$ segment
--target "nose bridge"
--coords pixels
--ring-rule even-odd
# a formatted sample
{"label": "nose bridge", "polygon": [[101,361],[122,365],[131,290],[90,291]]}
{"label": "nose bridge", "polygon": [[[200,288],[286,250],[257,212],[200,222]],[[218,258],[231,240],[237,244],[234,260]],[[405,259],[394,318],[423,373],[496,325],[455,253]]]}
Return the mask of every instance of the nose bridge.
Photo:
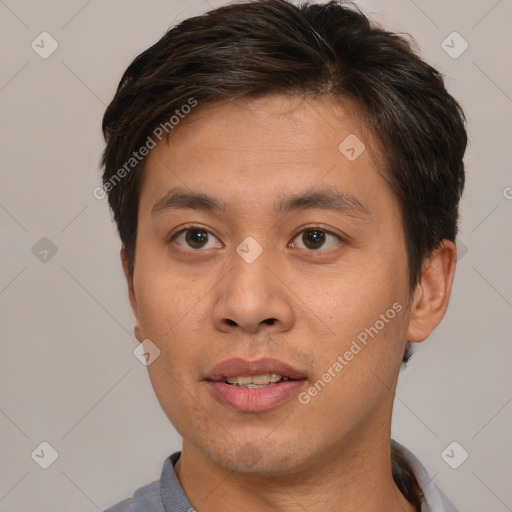
{"label": "nose bridge", "polygon": [[213,313],[214,324],[219,330],[224,330],[238,327],[253,333],[264,325],[275,325],[282,329],[288,329],[293,321],[292,308],[285,290],[270,269],[273,259],[271,254],[267,251],[254,239],[247,237],[233,252],[230,263],[230,270],[223,285],[219,289],[219,294],[215,302]]}
{"label": "nose bridge", "polygon": [[258,310],[262,311],[262,305],[269,302],[272,296],[271,283],[269,283],[269,268],[268,270],[269,256],[268,251],[264,252],[262,247],[249,240],[241,243],[233,254],[231,271],[228,278],[228,284],[225,299],[230,301],[234,300],[240,311],[246,311],[248,314],[251,309],[256,315]]}

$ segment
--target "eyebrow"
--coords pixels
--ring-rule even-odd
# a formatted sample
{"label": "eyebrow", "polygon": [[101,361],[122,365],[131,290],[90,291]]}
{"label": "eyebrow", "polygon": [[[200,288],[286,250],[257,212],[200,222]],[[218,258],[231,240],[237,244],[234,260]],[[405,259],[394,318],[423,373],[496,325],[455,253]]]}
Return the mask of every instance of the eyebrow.
{"label": "eyebrow", "polygon": [[190,192],[184,189],[178,188],[173,188],[154,204],[151,211],[152,214],[176,210],[192,210],[215,211],[226,211],[226,206],[207,194]]}
{"label": "eyebrow", "polygon": [[[370,217],[370,212],[362,202],[354,196],[346,194],[331,188],[323,188],[318,190],[312,190],[279,199],[273,205],[275,214],[284,214],[294,211],[317,209],[335,212],[354,217]],[[228,208],[226,204],[204,193],[191,192],[178,187],[172,189],[155,203],[151,211],[152,215],[163,212],[183,210],[196,210],[220,212],[225,212]]]}
{"label": "eyebrow", "polygon": [[329,211],[355,217],[367,217],[371,214],[364,204],[356,197],[331,188],[322,188],[324,189],[306,191],[306,192],[280,199],[274,203],[274,209],[276,213],[282,214],[300,210],[317,209]]}

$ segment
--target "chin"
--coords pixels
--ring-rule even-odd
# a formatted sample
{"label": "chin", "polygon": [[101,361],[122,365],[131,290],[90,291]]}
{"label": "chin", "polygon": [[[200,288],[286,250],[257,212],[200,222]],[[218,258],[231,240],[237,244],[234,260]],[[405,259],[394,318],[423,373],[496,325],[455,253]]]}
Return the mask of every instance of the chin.
{"label": "chin", "polygon": [[296,445],[288,439],[278,442],[265,439],[260,441],[254,440],[238,440],[230,445],[223,447],[219,444],[213,453],[211,449],[212,443],[208,443],[206,449],[200,448],[203,454],[217,465],[228,471],[240,474],[249,474],[266,476],[270,473],[275,476],[282,474],[290,475],[303,469],[308,465],[309,458],[308,453],[304,451],[305,443],[297,441]]}

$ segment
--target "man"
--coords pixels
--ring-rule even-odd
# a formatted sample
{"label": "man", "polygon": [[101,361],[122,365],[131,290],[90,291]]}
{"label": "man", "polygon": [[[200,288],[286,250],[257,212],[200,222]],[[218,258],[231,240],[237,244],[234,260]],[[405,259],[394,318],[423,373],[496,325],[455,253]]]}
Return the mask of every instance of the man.
{"label": "man", "polygon": [[361,14],[336,2],[298,7],[284,0],[262,0],[231,4],[180,23],[130,64],[102,121],[106,142],[103,183],[122,241],[121,257],[135,320],[135,334],[147,355],[149,376],[161,407],[183,439],[182,449],[165,460],[161,477],[108,511],[200,511],[454,511],[455,507],[430,480],[425,469],[412,453],[390,439],[393,399],[400,368],[410,356],[409,344],[424,341],[445,315],[455,272],[458,206],[464,183],[463,157],[467,141],[462,110],[444,87],[441,75],[415,55],[404,39],[374,26]]}

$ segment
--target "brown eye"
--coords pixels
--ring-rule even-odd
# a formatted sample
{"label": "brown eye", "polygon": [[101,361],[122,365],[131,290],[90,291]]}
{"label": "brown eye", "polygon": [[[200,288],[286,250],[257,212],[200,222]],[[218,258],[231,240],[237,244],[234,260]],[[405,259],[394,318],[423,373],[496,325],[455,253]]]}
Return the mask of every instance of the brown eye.
{"label": "brown eye", "polygon": [[216,238],[216,237],[206,230],[197,228],[188,228],[183,230],[172,238],[181,246],[185,248],[189,248],[198,250],[201,249],[208,249],[218,247],[222,247],[222,245]]}
{"label": "brown eye", "polygon": [[326,235],[325,237],[325,232],[319,230],[308,230],[303,232],[302,241],[308,248],[313,249],[320,249],[325,242]]}
{"label": "brown eye", "polygon": [[342,241],[340,237],[328,231],[316,228],[307,228],[299,233],[295,238],[291,245],[297,248],[312,250],[328,249],[333,247]]}
{"label": "brown eye", "polygon": [[208,235],[206,231],[202,230],[188,230],[185,234],[185,240],[191,247],[196,248],[202,248],[204,244],[208,241]]}

